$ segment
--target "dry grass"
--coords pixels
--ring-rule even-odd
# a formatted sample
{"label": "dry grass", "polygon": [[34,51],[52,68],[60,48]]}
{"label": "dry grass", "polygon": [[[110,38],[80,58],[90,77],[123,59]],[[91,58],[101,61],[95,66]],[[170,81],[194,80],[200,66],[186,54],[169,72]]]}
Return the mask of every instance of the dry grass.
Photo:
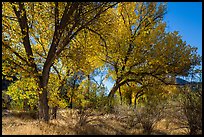
{"label": "dry grass", "polygon": [[[129,128],[127,123],[123,120],[118,119],[118,116],[113,114],[101,114],[97,112],[90,111],[90,110],[82,114],[78,114],[76,110],[72,110],[68,109],[66,110],[62,110],[58,113],[56,121],[51,119],[49,124],[44,123],[25,115],[15,115],[10,111],[6,116],[4,111],[3,113],[2,122],[2,134],[5,135],[74,135],[81,134],[88,135],[92,134],[109,135],[117,135],[134,134],[138,135],[139,134],[143,134],[143,129],[139,126],[133,128]],[[162,135],[171,134],[185,134],[184,130],[178,129],[180,130],[171,130],[178,126],[172,123],[167,120],[163,119],[156,125],[152,134],[164,134]]]}

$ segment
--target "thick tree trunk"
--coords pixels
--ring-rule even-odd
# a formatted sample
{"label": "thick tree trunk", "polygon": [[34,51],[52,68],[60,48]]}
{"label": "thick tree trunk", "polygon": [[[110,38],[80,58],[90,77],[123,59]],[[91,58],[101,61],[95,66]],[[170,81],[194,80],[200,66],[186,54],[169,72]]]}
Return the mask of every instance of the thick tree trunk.
{"label": "thick tree trunk", "polygon": [[42,102],[40,98],[40,94],[39,96],[38,109],[38,117],[39,119],[43,119],[43,106]]}
{"label": "thick tree trunk", "polygon": [[112,100],[116,91],[119,89],[119,84],[117,84],[115,83],[108,96],[109,100],[108,98],[108,104],[111,108],[112,106],[112,101],[114,100]]}
{"label": "thick tree trunk", "polygon": [[108,96],[110,98],[112,98],[117,90],[119,89],[119,85],[117,84],[115,84],[111,90]]}
{"label": "thick tree trunk", "polygon": [[47,95],[47,91],[45,90],[44,89],[42,94],[40,94],[39,99],[39,118],[44,120],[46,122],[50,121],[49,120],[49,109]]}
{"label": "thick tree trunk", "polygon": [[47,87],[47,83],[41,76],[40,79],[40,88],[44,89],[42,90],[42,94],[39,94],[39,118],[44,120],[45,122],[49,122],[49,110],[48,101],[47,94],[47,90],[46,85]]}
{"label": "thick tree trunk", "polygon": [[128,82],[128,80],[126,80],[122,82],[121,83],[122,79],[120,78],[119,77],[116,81],[116,82],[110,92],[108,96],[110,98],[112,98],[117,90],[120,89],[118,88]]}

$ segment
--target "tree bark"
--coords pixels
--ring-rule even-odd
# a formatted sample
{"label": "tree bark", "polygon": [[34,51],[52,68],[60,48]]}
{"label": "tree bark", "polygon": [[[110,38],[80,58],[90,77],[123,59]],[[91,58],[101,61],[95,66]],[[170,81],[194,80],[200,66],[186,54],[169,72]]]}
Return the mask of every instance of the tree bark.
{"label": "tree bark", "polygon": [[[116,82],[110,92],[108,96],[110,98],[112,98],[117,90],[119,89],[119,87],[127,83],[127,82],[134,81],[136,80],[134,79],[127,79],[123,81],[121,80],[124,80],[122,78],[118,78],[116,81]],[[121,82],[121,81],[122,81],[122,82]]]}
{"label": "tree bark", "polygon": [[121,104],[122,106],[122,94],[119,86],[119,91]]}
{"label": "tree bark", "polygon": [[132,104],[132,94],[130,94],[129,97],[129,106],[133,105]]}
{"label": "tree bark", "polygon": [[134,109],[136,109],[136,104],[137,106],[136,100],[141,96],[144,94],[143,90],[139,90],[135,96],[134,105]]}
{"label": "tree bark", "polygon": [[114,84],[114,85],[110,92],[108,96],[110,98],[112,98],[117,90],[118,90],[119,86],[119,84]]}
{"label": "tree bark", "polygon": [[70,107],[72,110],[73,106],[73,104],[72,95],[71,97]]}
{"label": "tree bark", "polygon": [[134,105],[134,109],[136,109],[136,108],[137,102],[136,104],[137,97],[135,95]]}
{"label": "tree bark", "polygon": [[111,108],[112,106],[112,100],[116,91],[119,89],[119,84],[116,83],[118,82],[116,82],[110,92],[108,96],[109,100],[108,98],[108,104]]}
{"label": "tree bark", "polygon": [[28,99],[24,99],[23,104],[23,109],[24,111],[28,111],[30,109],[28,105]]}
{"label": "tree bark", "polygon": [[49,109],[47,96],[47,92],[45,89],[41,95],[40,93],[39,100],[39,118],[44,120],[45,122],[49,122]]}
{"label": "tree bark", "polygon": [[41,88],[43,89],[41,94],[39,94],[39,119],[43,119],[45,122],[49,122],[49,110],[48,101],[47,94],[47,90],[46,85],[47,87],[47,82],[45,81],[46,79],[41,76],[40,79],[40,88]]}
{"label": "tree bark", "polygon": [[89,99],[90,86],[90,75],[87,75],[88,82],[87,89],[87,99]]}

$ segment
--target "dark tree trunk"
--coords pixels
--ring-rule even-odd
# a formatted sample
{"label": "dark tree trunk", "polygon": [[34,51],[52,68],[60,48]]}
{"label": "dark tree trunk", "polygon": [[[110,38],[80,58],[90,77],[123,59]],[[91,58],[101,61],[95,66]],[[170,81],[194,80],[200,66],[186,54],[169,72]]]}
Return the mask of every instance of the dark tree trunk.
{"label": "dark tree trunk", "polygon": [[118,84],[115,84],[111,90],[108,96],[110,98],[112,98],[117,90],[118,90],[119,86]]}
{"label": "dark tree trunk", "polygon": [[122,78],[118,78],[116,81],[116,82],[110,92],[108,96],[110,98],[112,98],[113,97],[115,93],[120,87],[121,86],[125,84],[130,81],[132,80],[125,80],[122,82],[120,81],[124,80]]}
{"label": "dark tree trunk", "polygon": [[134,105],[134,109],[136,109],[136,100],[141,96],[144,94],[143,90],[139,90],[135,96]]}
{"label": "dark tree trunk", "polygon": [[112,106],[112,100],[114,96],[115,93],[119,87],[116,83],[111,90],[108,96],[109,100],[108,98],[108,104],[111,108]]}
{"label": "dark tree trunk", "polygon": [[71,97],[70,106],[71,110],[73,107],[72,95]]}
{"label": "dark tree trunk", "polygon": [[43,119],[43,106],[40,95],[39,96],[38,109],[38,117],[39,119]]}
{"label": "dark tree trunk", "polygon": [[49,110],[48,101],[47,94],[47,90],[46,86],[47,88],[47,83],[44,78],[40,77],[40,88],[42,88],[42,94],[39,94],[39,118],[44,120],[45,122],[49,122]]}
{"label": "dark tree trunk", "polygon": [[122,94],[119,86],[119,91],[121,104],[122,106]]}
{"label": "dark tree trunk", "polygon": [[23,110],[26,111],[30,110],[30,107],[28,105],[28,99],[24,99],[23,106]]}
{"label": "dark tree trunk", "polygon": [[[74,90],[74,85],[71,90],[71,94],[70,103],[70,107],[72,110],[73,106],[73,102]],[[75,83],[74,84],[75,86]]]}
{"label": "dark tree trunk", "polygon": [[132,104],[132,96],[130,94],[129,99],[129,106],[133,105]]}
{"label": "dark tree trunk", "polygon": [[134,109],[136,109],[136,103],[137,97],[135,95],[134,105]]}
{"label": "dark tree trunk", "polygon": [[120,85],[119,82],[120,82],[117,78],[116,82],[110,92],[108,96],[109,100],[108,98],[108,104],[111,108],[112,106],[112,100],[116,91],[119,89]]}
{"label": "dark tree trunk", "polygon": [[46,122],[50,121],[49,120],[49,109],[47,95],[47,91],[45,90],[44,89],[42,94],[40,94],[39,101],[39,106],[40,104],[39,111],[39,118],[44,120]]}

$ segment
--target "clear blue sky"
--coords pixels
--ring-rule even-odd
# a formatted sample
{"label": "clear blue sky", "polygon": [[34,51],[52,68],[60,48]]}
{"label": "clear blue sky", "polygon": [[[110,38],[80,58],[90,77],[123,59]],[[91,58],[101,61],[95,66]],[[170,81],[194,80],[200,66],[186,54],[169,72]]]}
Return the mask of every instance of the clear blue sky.
{"label": "clear blue sky", "polygon": [[168,2],[167,13],[165,16],[164,20],[167,22],[167,31],[175,31],[173,30],[179,31],[179,33],[186,42],[192,46],[198,47],[198,54],[202,55],[202,2]]}

